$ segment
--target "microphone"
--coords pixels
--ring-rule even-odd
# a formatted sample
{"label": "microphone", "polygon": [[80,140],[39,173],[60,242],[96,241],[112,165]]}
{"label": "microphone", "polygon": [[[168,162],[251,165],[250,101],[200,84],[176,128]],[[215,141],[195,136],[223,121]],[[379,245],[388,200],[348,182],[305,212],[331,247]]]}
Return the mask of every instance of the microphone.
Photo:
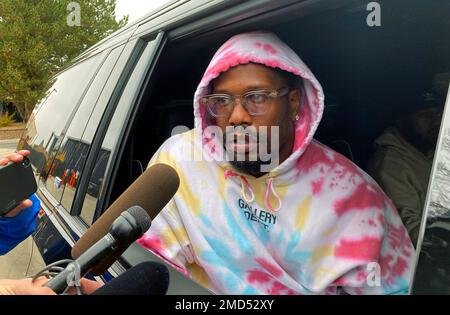
{"label": "microphone", "polygon": [[117,277],[113,279],[100,288],[93,292],[91,295],[165,295],[168,289],[169,283],[169,271],[166,266],[158,262],[143,262],[131,268]]}
{"label": "microphone", "polygon": [[[149,168],[132,183],[130,187],[123,193],[119,197],[91,227],[86,232],[76,243],[72,249],[71,253],[73,258],[77,258],[106,234],[113,221],[118,217],[123,210],[136,205],[140,206],[145,209],[153,220],[157,215],[170,200],[174,195],[178,189],[180,181],[176,171],[170,166],[165,164],[155,164]],[[114,251],[91,270],[91,274],[98,276],[104,273],[123,253],[128,248],[123,246],[118,248]]]}
{"label": "microphone", "polygon": [[134,206],[121,214],[113,223],[108,234],[97,242],[73,262],[68,265],[63,271],[49,281],[44,285],[59,294],[75,281],[80,279],[109,254],[114,251],[119,247],[124,247],[126,248],[144,234],[151,227],[151,219],[145,210],[138,206]]}

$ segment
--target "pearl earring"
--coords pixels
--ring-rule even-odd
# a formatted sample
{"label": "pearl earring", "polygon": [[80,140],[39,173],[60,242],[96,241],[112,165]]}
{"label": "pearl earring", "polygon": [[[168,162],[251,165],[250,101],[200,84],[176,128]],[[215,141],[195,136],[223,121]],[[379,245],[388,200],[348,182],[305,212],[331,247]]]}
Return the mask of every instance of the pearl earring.
{"label": "pearl earring", "polygon": [[295,121],[298,121],[299,119],[300,118],[298,114],[295,116]]}

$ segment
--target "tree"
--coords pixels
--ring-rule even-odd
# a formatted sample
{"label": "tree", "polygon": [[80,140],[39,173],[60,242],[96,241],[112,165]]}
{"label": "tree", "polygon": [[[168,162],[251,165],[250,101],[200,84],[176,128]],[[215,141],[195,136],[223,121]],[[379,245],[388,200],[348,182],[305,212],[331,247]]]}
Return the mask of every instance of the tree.
{"label": "tree", "polygon": [[[115,15],[116,0],[0,0],[0,101],[12,102],[23,119],[27,121],[36,103],[45,96],[45,91],[50,78],[54,74],[70,63],[70,61],[86,49],[126,24],[128,20],[128,15],[117,22]],[[79,16],[79,26],[75,25],[70,18],[71,14]]]}

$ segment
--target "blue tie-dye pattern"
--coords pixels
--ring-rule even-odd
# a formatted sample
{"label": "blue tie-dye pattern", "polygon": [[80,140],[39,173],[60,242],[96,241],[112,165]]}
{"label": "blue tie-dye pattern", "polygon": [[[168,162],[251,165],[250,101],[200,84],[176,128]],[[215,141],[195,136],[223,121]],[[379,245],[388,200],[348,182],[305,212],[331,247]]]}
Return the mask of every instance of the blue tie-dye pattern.
{"label": "blue tie-dye pattern", "polygon": [[207,263],[213,265],[218,268],[222,268],[222,271],[216,273],[216,277],[223,287],[224,285],[227,291],[234,294],[238,294],[238,289],[239,284],[243,281],[244,277],[244,273],[241,269],[237,267],[235,263],[227,259],[225,260],[221,257],[214,251],[202,251],[200,255]]}
{"label": "blue tie-dye pattern", "polygon": [[206,227],[211,228],[214,226],[210,220],[203,214],[201,214],[200,213],[199,218]]}
{"label": "blue tie-dye pattern", "polygon": [[286,249],[285,257],[285,261],[290,263],[305,264],[306,264],[312,254],[310,251],[296,251],[295,249],[300,241],[300,232],[295,232],[291,237]]}
{"label": "blue tie-dye pattern", "polygon": [[252,224],[255,223],[247,219],[244,212],[241,208],[239,212],[240,213],[239,217],[241,222],[251,230],[252,230],[264,244],[268,244],[270,239],[269,236],[269,231],[265,230],[263,226],[259,224]]}
{"label": "blue tie-dye pattern", "polygon": [[217,276],[221,284],[226,287],[227,292],[232,293],[236,292],[238,291],[240,282],[234,274],[230,272],[221,272],[217,274]]}
{"label": "blue tie-dye pattern", "polygon": [[254,250],[248,239],[240,228],[238,223],[234,218],[232,214],[231,210],[227,204],[225,204],[224,207],[224,212],[227,222],[228,228],[229,228],[233,238],[234,238],[239,245],[243,252],[249,255],[253,256],[254,254]]}
{"label": "blue tie-dye pattern", "polygon": [[241,293],[241,295],[257,295],[261,293],[253,287],[251,286],[247,286]]}
{"label": "blue tie-dye pattern", "polygon": [[293,265],[296,266],[297,274],[299,280],[303,283],[310,283],[312,280],[312,275],[308,275],[303,272],[301,266],[307,263],[312,255],[312,251],[299,251],[295,249],[300,241],[301,237],[300,232],[296,232],[291,236],[286,249],[284,261]]}
{"label": "blue tie-dye pattern", "polygon": [[382,290],[384,294],[395,295],[404,295],[409,293],[409,283],[405,278],[401,277],[395,277],[392,285],[387,284],[384,280],[381,283]]}
{"label": "blue tie-dye pattern", "polygon": [[220,257],[214,252],[210,250],[206,251],[202,251],[200,254],[201,257],[209,264],[214,265],[218,267],[224,267],[225,265],[222,258]]}
{"label": "blue tie-dye pattern", "polygon": [[258,232],[259,239],[265,244],[268,244],[270,239],[269,231],[265,229],[264,228],[262,225],[258,224],[257,228]]}
{"label": "blue tie-dye pattern", "polygon": [[232,255],[230,251],[230,247],[224,244],[221,240],[211,237],[205,235],[205,238],[215,253],[219,253],[217,255],[223,259],[228,260],[232,258]]}
{"label": "blue tie-dye pattern", "polygon": [[284,238],[285,240],[284,232],[280,231],[278,234],[278,235],[276,239],[275,244],[284,244]]}

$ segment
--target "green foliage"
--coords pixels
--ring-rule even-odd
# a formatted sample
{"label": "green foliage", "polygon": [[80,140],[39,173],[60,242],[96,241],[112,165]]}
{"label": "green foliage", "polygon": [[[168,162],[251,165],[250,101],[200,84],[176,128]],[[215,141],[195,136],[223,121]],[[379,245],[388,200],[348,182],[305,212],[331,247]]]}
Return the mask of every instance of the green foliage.
{"label": "green foliage", "polygon": [[1,116],[0,114],[0,128],[5,127],[15,122],[14,118],[14,114],[9,114],[8,112],[4,112]]}
{"label": "green foliage", "polygon": [[[34,106],[44,95],[47,83],[52,75],[57,72],[83,51],[126,24],[128,17],[116,22],[115,11],[116,0],[0,0],[0,101],[10,102],[14,104],[20,115],[27,120]],[[78,3],[80,7],[80,26],[69,26],[67,20],[71,11],[67,9],[70,2]]]}

